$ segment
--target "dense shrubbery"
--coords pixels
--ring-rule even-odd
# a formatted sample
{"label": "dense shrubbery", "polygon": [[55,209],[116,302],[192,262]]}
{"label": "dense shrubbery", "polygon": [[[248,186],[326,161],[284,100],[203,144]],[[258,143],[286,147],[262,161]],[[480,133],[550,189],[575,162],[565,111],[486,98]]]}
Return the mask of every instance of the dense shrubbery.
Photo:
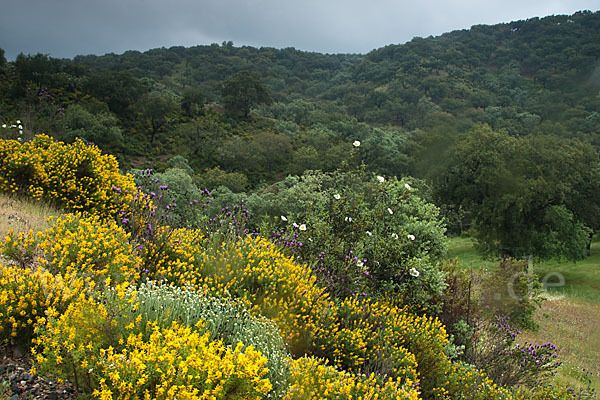
{"label": "dense shrubbery", "polygon": [[[392,292],[404,297],[406,303],[426,309],[435,307],[433,299],[441,294],[444,287],[444,278],[437,265],[445,252],[444,227],[439,221],[437,208],[416,196],[417,190],[406,181],[399,181],[394,178],[388,179],[357,170],[348,172],[323,175],[316,174],[312,176],[314,188],[303,195],[306,200],[305,204],[296,204],[297,209],[285,214],[287,221],[280,221],[278,225],[283,229],[283,237],[302,243],[296,255],[304,262],[313,263],[320,284],[334,294],[342,297],[351,296],[379,295]],[[303,181],[295,190],[300,191],[306,186]],[[277,236],[276,241],[283,240]]]}
{"label": "dense shrubbery", "polygon": [[411,400],[419,399],[418,391],[410,380],[405,381],[389,379],[383,383],[379,382],[374,373],[368,376],[357,375],[337,369],[318,359],[311,357],[304,357],[293,361],[291,367],[291,382],[290,391],[284,399],[288,400],[297,399],[322,399],[329,398],[349,400],[355,398],[363,399],[378,398],[386,399],[399,398]]}
{"label": "dense shrubbery", "polygon": [[[80,390],[102,398],[111,392],[121,398],[129,396],[145,396],[147,392],[154,398],[167,398],[211,395],[224,396],[224,398],[259,398],[273,390],[269,377],[278,383],[278,396],[285,390],[286,376],[272,364],[269,371],[266,367],[268,360],[253,345],[248,329],[258,330],[260,322],[248,316],[245,320],[230,319],[225,330],[211,324],[210,313],[191,314],[194,320],[180,320],[184,313],[159,320],[174,305],[164,294],[177,295],[188,298],[187,307],[204,306],[218,316],[232,307],[225,302],[217,302],[192,294],[151,286],[140,288],[142,293],[138,299],[136,291],[107,293],[102,302],[83,297],[71,304],[63,315],[50,319],[46,326],[39,329],[37,360],[40,368],[55,373],[76,383]],[[276,342],[267,353],[282,352],[283,344],[271,327],[264,325],[263,339],[270,338]],[[147,296],[151,290],[159,292],[156,296]],[[149,300],[156,308],[146,306]],[[245,346],[241,339],[249,340]]]}
{"label": "dense shrubbery", "polygon": [[[211,229],[170,228],[157,214],[162,203],[134,188],[129,177],[122,177],[109,168],[96,179],[96,187],[109,188],[104,202],[94,206],[80,197],[62,198],[63,204],[92,213],[88,216],[69,214],[57,219],[45,232],[9,235],[1,250],[15,266],[3,267],[0,282],[0,320],[10,329],[2,332],[4,342],[33,342],[37,369],[72,381],[81,392],[99,398],[200,398],[204,395],[225,398],[398,398],[513,398],[508,390],[494,385],[484,373],[450,360],[451,347],[445,328],[429,311],[444,282],[435,266],[443,252],[442,232],[435,209],[415,196],[409,183],[382,179],[352,180],[352,173],[346,173],[345,192],[333,186],[323,191],[323,203],[288,214],[289,222],[298,221],[298,239],[317,242],[333,255],[322,264],[343,270],[343,264],[335,265],[351,246],[378,281],[365,295],[344,296],[338,289],[335,296],[319,284],[312,268],[285,255],[285,247],[256,235],[245,235],[229,223],[238,219],[226,213]],[[36,189],[35,182],[61,181],[50,174],[61,172],[48,168],[45,179],[32,180],[24,194],[47,193]],[[46,142],[47,148],[62,147],[64,153],[80,147]],[[297,254],[308,259],[316,250],[307,245]],[[27,159],[32,146],[13,149]],[[372,296],[386,286],[395,290],[382,297]],[[376,246],[367,242],[378,235],[383,239]],[[3,174],[13,176],[10,164],[5,164]],[[438,282],[434,285],[420,284],[418,279]],[[364,197],[352,192],[353,187],[364,191]],[[144,284],[144,278],[164,282]],[[341,232],[329,240],[326,236]],[[127,189],[114,185],[121,182]]]}
{"label": "dense shrubbery", "polygon": [[[152,201],[168,198],[170,221],[187,221],[192,226],[203,227],[213,219],[221,222],[228,221],[245,224],[240,230],[245,232],[257,230],[303,262],[312,265],[321,286],[335,296],[376,295],[391,291],[405,297],[406,302],[424,309],[438,309],[434,300],[441,295],[444,285],[444,278],[437,267],[445,252],[444,226],[440,221],[438,208],[418,197],[418,190],[405,181],[373,175],[362,168],[332,173],[310,172],[298,177],[290,177],[279,183],[251,195],[235,194],[222,187],[213,191],[209,198],[204,197],[208,192],[197,188],[183,170],[171,169],[164,174],[152,174],[144,180],[147,192],[156,194]],[[252,218],[235,221],[234,204],[244,204],[237,214],[245,212]],[[176,185],[171,177],[175,174],[181,178]],[[173,208],[175,198],[180,205]],[[205,216],[204,222],[198,212]]]}
{"label": "dense shrubbery", "polygon": [[45,200],[63,207],[70,211],[88,211],[100,217],[110,216],[117,209],[118,205],[113,187],[119,187],[125,195],[132,195],[136,192],[132,177],[120,174],[116,160],[113,156],[102,154],[98,147],[86,145],[83,141],[79,140],[70,145],[53,141],[49,136],[37,135],[31,142],[21,143],[11,140],[0,140],[0,190]]}
{"label": "dense shrubbery", "polygon": [[[151,334],[147,329],[149,322],[163,328],[169,328],[175,321],[187,326],[197,327],[201,333],[209,332],[209,341],[221,340],[224,345],[234,348],[239,343],[244,343],[243,350],[250,344],[268,359],[265,366],[269,371],[263,376],[268,379],[273,387],[270,397],[280,397],[287,389],[289,371],[288,356],[283,339],[279,331],[273,322],[262,316],[253,316],[239,300],[224,297],[210,296],[202,290],[195,290],[190,286],[182,287],[162,285],[150,282],[137,287],[130,287],[123,299],[119,299],[114,290],[110,292],[109,300],[120,312],[120,324],[124,326],[134,322],[145,338]],[[137,321],[137,315],[141,315],[141,320]],[[130,305],[133,300],[134,306]]]}
{"label": "dense shrubbery", "polygon": [[0,338],[4,344],[9,343],[15,343],[28,346],[33,336],[34,329],[37,325],[45,323],[48,313],[61,313],[65,311],[70,302],[78,296],[84,290],[85,284],[84,279],[77,277],[70,277],[66,279],[59,274],[54,275],[40,267],[32,266],[23,268],[16,266],[0,266],[1,271],[0,278],[0,317],[2,322],[0,326]]}

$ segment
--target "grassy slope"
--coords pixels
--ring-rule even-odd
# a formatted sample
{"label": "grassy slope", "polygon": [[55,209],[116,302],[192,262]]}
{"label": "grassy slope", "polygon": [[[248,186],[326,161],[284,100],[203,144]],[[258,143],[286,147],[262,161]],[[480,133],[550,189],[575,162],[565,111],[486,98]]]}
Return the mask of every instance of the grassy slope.
{"label": "grassy slope", "polygon": [[48,226],[46,219],[50,216],[59,216],[61,212],[41,202],[21,199],[1,193],[0,194],[0,241],[4,239],[11,228],[15,232],[26,232],[30,229],[37,231],[46,229]]}
{"label": "grassy slope", "polygon": [[[535,319],[541,328],[535,332],[523,332],[521,339],[540,344],[550,341],[559,347],[559,353],[564,364],[556,378],[560,382],[566,383],[573,387],[581,386],[583,369],[591,372],[592,387],[600,388],[600,241],[596,240],[592,245],[590,257],[577,263],[555,260],[534,263],[534,269],[540,278],[547,276],[550,283],[558,282],[558,273],[564,277],[564,286],[548,287],[548,299],[536,313]],[[492,259],[483,259],[475,250],[475,242],[470,238],[452,238],[449,242],[449,253],[451,257],[458,257],[465,268],[471,266],[475,269],[496,267],[498,263]]]}

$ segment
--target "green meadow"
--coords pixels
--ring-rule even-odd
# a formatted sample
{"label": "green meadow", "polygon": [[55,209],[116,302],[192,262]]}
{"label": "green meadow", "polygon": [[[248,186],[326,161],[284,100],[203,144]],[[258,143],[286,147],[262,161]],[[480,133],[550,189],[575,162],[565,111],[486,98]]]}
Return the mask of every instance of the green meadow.
{"label": "green meadow", "polygon": [[[521,342],[527,341],[537,343],[551,342],[558,346],[563,365],[556,376],[557,382],[565,383],[572,387],[583,387],[591,380],[591,387],[600,388],[600,241],[596,237],[592,244],[590,257],[577,262],[573,262],[562,260],[534,261],[534,271],[545,285],[545,300],[534,316],[539,326],[538,331],[527,331],[522,333]],[[449,257],[459,259],[464,267],[476,270],[497,268],[498,260],[484,257],[478,253],[474,239],[466,237],[449,238]]]}

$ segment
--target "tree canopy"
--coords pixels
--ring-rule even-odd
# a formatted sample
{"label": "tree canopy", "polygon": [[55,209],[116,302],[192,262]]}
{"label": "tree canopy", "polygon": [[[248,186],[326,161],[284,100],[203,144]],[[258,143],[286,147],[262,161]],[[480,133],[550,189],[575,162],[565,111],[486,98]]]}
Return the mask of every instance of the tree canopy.
{"label": "tree canopy", "polygon": [[467,134],[453,146],[444,174],[439,175],[436,193],[440,201],[472,213],[473,228],[482,245],[493,255],[499,254],[512,257],[537,256],[542,258],[563,257],[574,260],[583,258],[592,232],[598,229],[598,201],[596,193],[600,190],[600,166],[597,151],[590,145],[575,139],[563,139],[547,137],[513,137],[504,132],[493,131],[489,126],[480,126]]}
{"label": "tree canopy", "polygon": [[256,106],[262,104],[270,104],[272,101],[268,88],[262,82],[259,75],[255,72],[245,71],[241,71],[225,82],[222,87],[223,102],[226,110],[230,114],[247,118],[251,109]]}

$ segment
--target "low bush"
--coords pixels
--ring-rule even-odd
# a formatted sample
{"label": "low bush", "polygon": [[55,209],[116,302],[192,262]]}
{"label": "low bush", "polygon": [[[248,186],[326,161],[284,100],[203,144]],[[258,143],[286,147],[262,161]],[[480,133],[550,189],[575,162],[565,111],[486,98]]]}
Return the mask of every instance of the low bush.
{"label": "low bush", "polygon": [[[45,135],[37,135],[32,141],[23,143],[12,140],[0,140],[0,190],[10,193],[15,193],[37,199],[42,199],[58,205],[69,211],[86,211],[103,218],[110,217],[121,207],[121,203],[130,201],[136,190],[132,176],[120,174],[115,156],[103,154],[96,146],[89,146],[79,139],[72,144],[57,142]],[[113,186],[121,188],[122,194],[118,195],[112,190]]]}
{"label": "low bush", "polygon": [[138,279],[141,259],[134,254],[134,250],[129,241],[130,235],[120,226],[111,220],[103,221],[97,216],[84,217],[79,214],[66,214],[52,221],[51,227],[42,232],[15,233],[11,232],[0,246],[0,251],[8,258],[22,267],[34,265],[39,265],[54,274],[60,274],[64,276],[80,276],[96,283],[109,284],[113,282],[117,283],[132,282]]}
{"label": "low bush", "polygon": [[4,266],[0,265],[0,340],[4,343],[18,344],[29,346],[34,335],[35,326],[42,325],[46,322],[46,313],[54,314],[64,312],[68,306],[85,288],[86,284],[82,278],[71,276],[65,279],[60,275],[54,275],[40,267],[34,267]]}
{"label": "low bush", "polygon": [[557,347],[549,342],[539,345],[531,343],[520,344],[516,342],[520,331],[509,324],[510,320],[506,317],[498,317],[495,321],[485,322],[479,327],[476,334],[477,338],[475,345],[470,348],[466,355],[468,360],[484,369],[498,384],[514,386],[524,386],[532,388],[539,387],[547,384],[549,379],[561,364],[559,360]]}
{"label": "low bush", "polygon": [[[36,339],[37,347],[33,349],[39,369],[73,382],[80,391],[101,398],[135,398],[148,397],[160,399],[211,397],[241,399],[258,399],[272,391],[273,387],[267,377],[267,359],[251,345],[246,346],[240,341],[233,347],[225,346],[222,340],[210,340],[210,332],[203,333],[203,322],[199,321],[193,326],[186,326],[174,320],[169,327],[162,327],[155,321],[148,321],[145,326],[146,336],[136,328],[141,321],[141,314],[130,312],[131,322],[123,326],[123,310],[111,303],[105,304],[89,297],[81,296],[78,300],[71,303],[63,315],[50,317],[46,326],[37,328],[40,337]],[[127,293],[120,291],[112,298],[125,299]]]}
{"label": "low bush", "polygon": [[292,361],[291,370],[291,385],[285,400],[334,399],[383,399],[400,399],[415,400],[419,399],[419,393],[414,381],[389,378],[382,382],[374,374],[368,375],[358,375],[332,367],[326,361],[311,357],[303,357]]}
{"label": "low bush", "polygon": [[197,330],[201,333],[209,333],[208,341],[221,341],[226,347],[235,348],[241,341],[244,351],[248,345],[261,352],[267,359],[265,366],[268,370],[265,376],[271,383],[273,390],[267,394],[267,398],[281,398],[285,392],[288,384],[288,357],[283,340],[276,326],[272,321],[260,316],[252,316],[240,301],[228,298],[211,296],[201,290],[197,291],[189,286],[182,288],[149,282],[136,287],[131,287],[121,301],[114,290],[108,292],[107,304],[119,309],[118,315],[119,325],[124,326],[134,323],[145,340],[152,334],[147,328],[155,325],[162,329],[168,328],[175,322],[185,326],[196,327],[202,325]]}

